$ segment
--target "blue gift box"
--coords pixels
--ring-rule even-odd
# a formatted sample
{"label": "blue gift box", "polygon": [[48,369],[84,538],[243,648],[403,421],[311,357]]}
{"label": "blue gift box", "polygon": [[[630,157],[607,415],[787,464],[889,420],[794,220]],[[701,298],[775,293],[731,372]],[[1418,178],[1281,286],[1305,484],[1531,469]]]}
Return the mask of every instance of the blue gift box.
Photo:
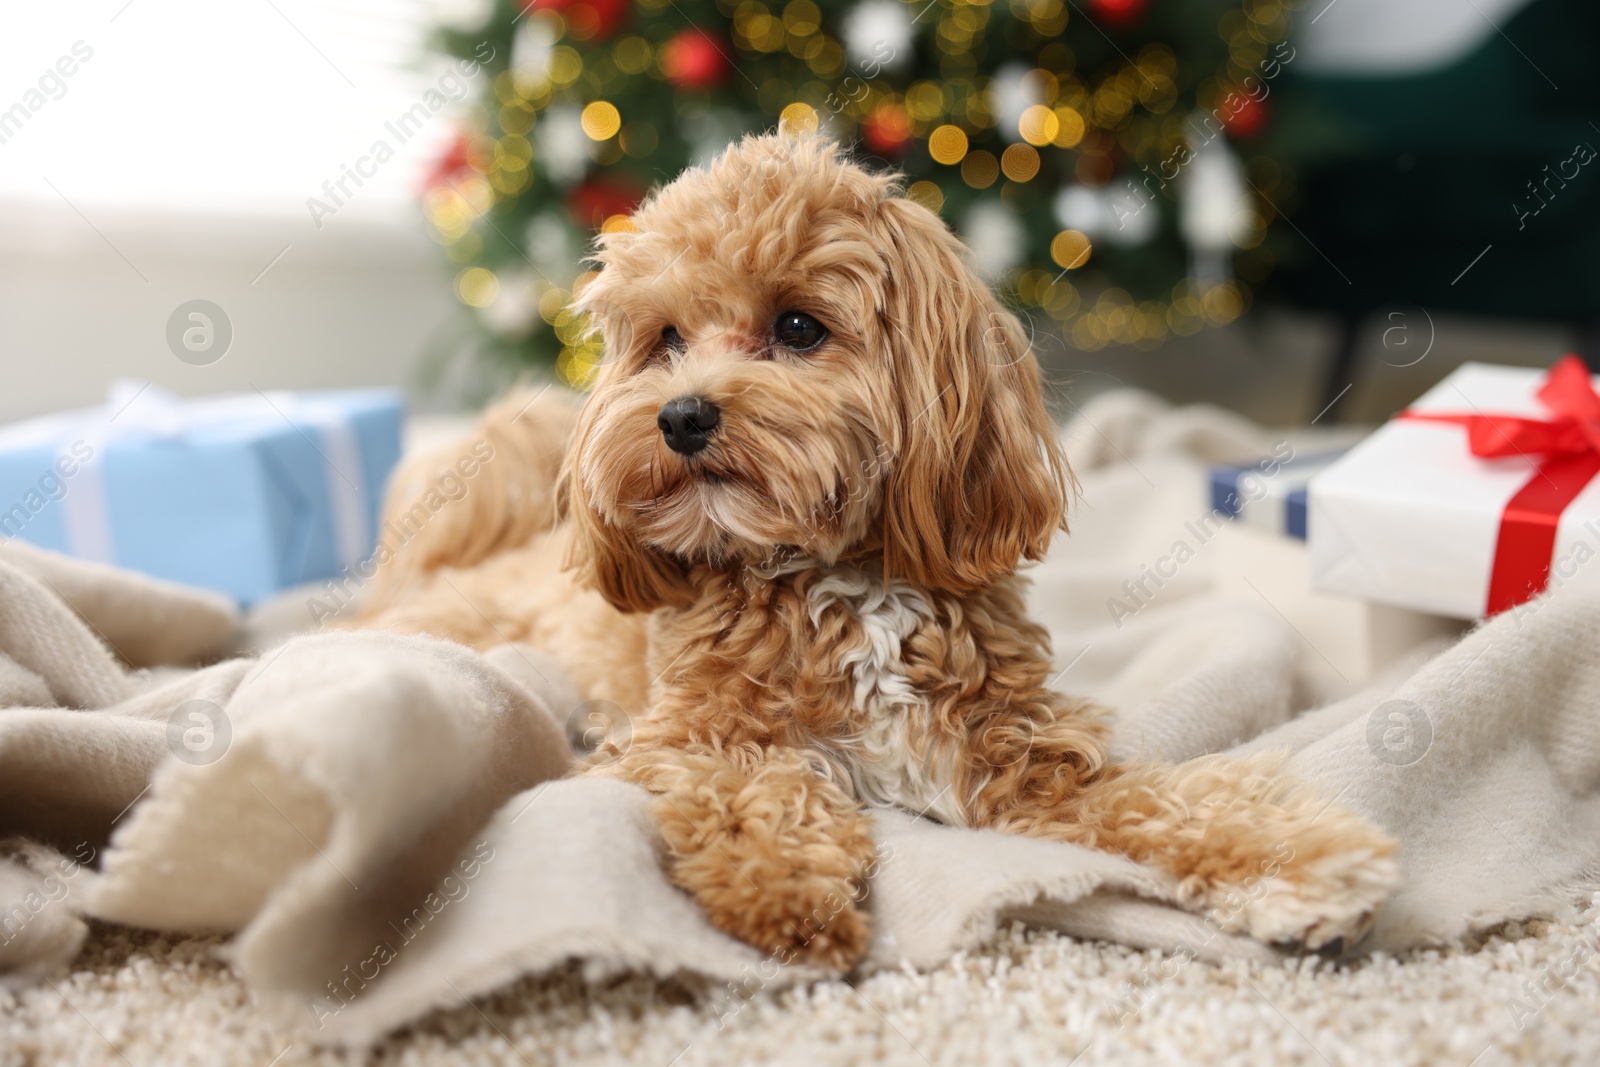
{"label": "blue gift box", "polygon": [[1308,484],[1315,475],[1341,457],[1345,449],[1306,456],[1275,456],[1247,466],[1216,465],[1211,472],[1212,503],[1215,510],[1248,524],[1304,541],[1307,537],[1307,510]]}
{"label": "blue gift box", "polygon": [[386,481],[398,460],[405,401],[397,390],[246,394],[184,401],[154,388],[118,384],[108,405],[0,427],[0,539],[20,538],[40,547],[226,593],[247,605],[287,586],[333,577],[372,554]]}

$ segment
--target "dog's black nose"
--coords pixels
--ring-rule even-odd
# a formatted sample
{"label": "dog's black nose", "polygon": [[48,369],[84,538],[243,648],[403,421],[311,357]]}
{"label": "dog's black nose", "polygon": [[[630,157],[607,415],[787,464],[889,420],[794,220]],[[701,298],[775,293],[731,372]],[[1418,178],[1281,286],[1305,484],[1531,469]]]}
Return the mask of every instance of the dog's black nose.
{"label": "dog's black nose", "polygon": [[720,419],[720,410],[714,403],[699,397],[690,396],[672,399],[659,410],[657,422],[666,444],[674,451],[684,455],[691,455],[705,448]]}

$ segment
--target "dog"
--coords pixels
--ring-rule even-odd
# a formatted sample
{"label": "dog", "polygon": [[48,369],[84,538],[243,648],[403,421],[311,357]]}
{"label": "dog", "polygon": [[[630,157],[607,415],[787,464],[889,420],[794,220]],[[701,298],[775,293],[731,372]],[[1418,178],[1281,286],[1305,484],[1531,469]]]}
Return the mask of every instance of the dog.
{"label": "dog", "polygon": [[577,305],[598,330],[607,353],[581,412],[553,397],[514,396],[488,412],[474,440],[408,465],[391,491],[390,529],[434,479],[473,448],[494,453],[463,500],[441,511],[375,580],[362,624],[452,637],[478,647],[523,640],[559,657],[586,698],[626,709],[629,738],[613,738],[579,770],[637,782],[653,795],[671,876],[721,929],[766,952],[843,972],[869,947],[867,878],[875,863],[870,810],[895,805],[957,827],[986,828],[1108,850],[1165,873],[1172,898],[1230,930],[1315,949],[1359,939],[1398,878],[1393,840],[1276,768],[1282,757],[1196,759],[1180,764],[1110,762],[1104,713],[1087,701],[1053,692],[1049,638],[1026,614],[1020,564],[1040,559],[1065,522],[1074,483],[1045,403],[1028,333],[971,270],[959,242],[936,215],[824,138],[769,134],[750,137],[654,192],[623,227],[603,234]]}

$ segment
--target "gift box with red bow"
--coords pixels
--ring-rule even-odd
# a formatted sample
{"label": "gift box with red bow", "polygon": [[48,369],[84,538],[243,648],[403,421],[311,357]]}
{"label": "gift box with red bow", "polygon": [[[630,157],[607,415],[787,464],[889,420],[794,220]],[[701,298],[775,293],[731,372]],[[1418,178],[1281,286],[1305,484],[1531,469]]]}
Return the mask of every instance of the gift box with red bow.
{"label": "gift box with red bow", "polygon": [[1581,360],[1568,355],[1548,371],[1473,364],[1464,365],[1311,481],[1308,526],[1313,585],[1320,589],[1459,618],[1485,617],[1516,607],[1549,588],[1578,584],[1600,586],[1600,505],[1600,397]]}

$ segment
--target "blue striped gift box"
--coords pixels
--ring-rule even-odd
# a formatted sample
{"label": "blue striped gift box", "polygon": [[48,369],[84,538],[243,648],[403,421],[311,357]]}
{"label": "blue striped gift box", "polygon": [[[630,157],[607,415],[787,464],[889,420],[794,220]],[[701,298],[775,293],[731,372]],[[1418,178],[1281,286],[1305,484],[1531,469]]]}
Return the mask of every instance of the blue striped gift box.
{"label": "blue striped gift box", "polygon": [[1247,466],[1215,465],[1211,473],[1212,503],[1215,511],[1250,525],[1304,541],[1307,536],[1307,493],[1310,480],[1344,454],[1343,449],[1298,457],[1286,444],[1273,456]]}
{"label": "blue striped gift box", "polygon": [[330,578],[370,564],[385,485],[399,457],[404,408],[402,394],[388,389],[295,393],[260,393],[184,400],[148,386],[122,388],[132,399],[0,427],[0,543],[17,536],[40,547],[222,592],[248,605],[288,586]]}

